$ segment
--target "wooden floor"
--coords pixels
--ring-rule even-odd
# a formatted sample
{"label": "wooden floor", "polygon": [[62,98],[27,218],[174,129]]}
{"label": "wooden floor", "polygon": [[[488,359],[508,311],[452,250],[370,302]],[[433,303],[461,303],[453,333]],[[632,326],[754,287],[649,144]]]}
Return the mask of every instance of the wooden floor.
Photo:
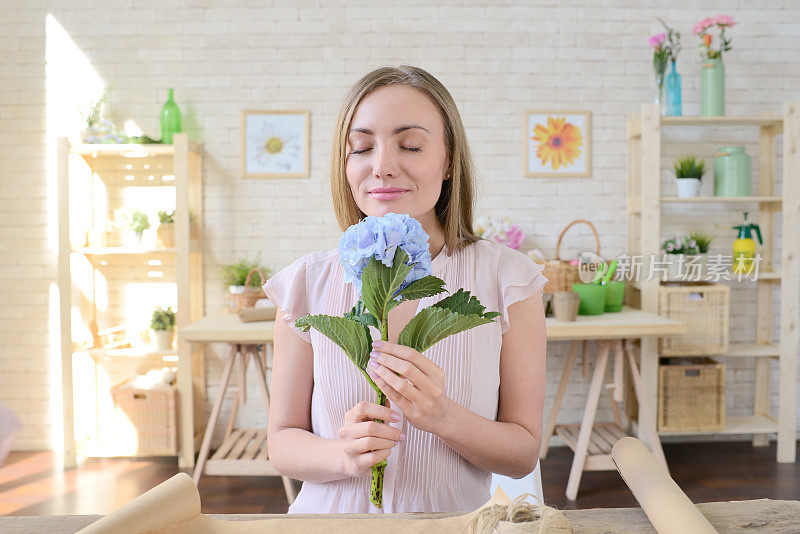
{"label": "wooden floor", "polygon": [[[52,452],[17,452],[11,454],[0,471],[0,515],[39,515],[108,513],[175,474],[177,470],[177,460],[168,458],[126,459],[88,459],[79,468],[64,472],[54,469]],[[747,442],[665,444],[664,449],[673,477],[694,503],[765,498],[794,500],[800,498],[800,461],[794,464],[777,464],[775,443],[763,448],[754,448]],[[545,501],[558,509],[638,506],[632,495],[616,471],[583,473],[577,501],[569,502],[564,495],[572,458],[570,448],[552,448],[542,467]],[[204,513],[285,513],[288,507],[281,479],[277,477],[202,477],[199,486]]]}

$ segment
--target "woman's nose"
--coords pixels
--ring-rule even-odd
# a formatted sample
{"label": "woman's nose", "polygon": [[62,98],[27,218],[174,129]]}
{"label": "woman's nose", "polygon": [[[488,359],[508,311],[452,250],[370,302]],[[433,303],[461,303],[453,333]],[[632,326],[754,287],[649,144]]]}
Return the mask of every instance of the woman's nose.
{"label": "woman's nose", "polygon": [[397,174],[395,156],[390,149],[376,147],[374,152],[373,171],[375,176],[378,177],[393,176]]}

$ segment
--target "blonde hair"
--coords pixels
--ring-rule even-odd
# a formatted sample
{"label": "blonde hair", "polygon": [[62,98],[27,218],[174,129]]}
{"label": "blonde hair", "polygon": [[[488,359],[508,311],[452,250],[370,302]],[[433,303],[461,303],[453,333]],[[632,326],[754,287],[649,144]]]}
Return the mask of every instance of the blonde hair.
{"label": "blonde hair", "polygon": [[368,73],[352,86],[346,95],[337,119],[332,143],[331,162],[331,190],[335,215],[342,231],[363,219],[365,215],[356,204],[346,177],[347,138],[353,115],[360,102],[373,91],[381,87],[391,85],[405,85],[416,89],[427,95],[438,107],[444,123],[444,139],[450,165],[449,171],[451,178],[443,181],[441,194],[435,206],[436,218],[443,228],[446,246],[452,253],[480,239],[473,231],[474,168],[465,132],[457,106],[449,91],[431,74],[421,68],[401,64],[399,67],[380,67]]}

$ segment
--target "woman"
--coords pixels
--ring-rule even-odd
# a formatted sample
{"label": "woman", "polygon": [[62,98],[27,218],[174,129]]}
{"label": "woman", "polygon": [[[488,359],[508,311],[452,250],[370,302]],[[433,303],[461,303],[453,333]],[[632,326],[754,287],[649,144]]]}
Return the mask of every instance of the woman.
{"label": "woman", "polygon": [[[444,298],[448,293],[400,304],[389,312],[389,340],[373,350],[370,374],[389,400],[392,408],[380,406],[366,380],[335,344],[314,329],[303,333],[293,322],[307,313],[341,315],[353,307],[359,298],[352,284],[345,284],[337,250],[313,252],[293,262],[264,283],[265,293],[279,309],[275,324],[274,355],[268,447],[276,471],[305,483],[288,513],[368,513],[441,512],[476,509],[488,501],[492,472],[521,479],[535,468],[540,445],[545,387],[545,326],[541,292],[546,280],[542,267],[520,252],[475,236],[472,230],[473,169],[463,125],[451,95],[438,80],[421,68],[379,68],[367,74],[350,89],[338,117],[332,152],[331,189],[337,220],[342,231],[368,215],[381,216],[388,212],[409,214],[420,222],[429,236],[433,274],[446,282],[445,289],[469,289],[488,310],[503,313],[496,321],[446,338],[423,354],[397,343],[399,333],[416,312]],[[370,467],[387,458],[382,511],[369,503]]]}

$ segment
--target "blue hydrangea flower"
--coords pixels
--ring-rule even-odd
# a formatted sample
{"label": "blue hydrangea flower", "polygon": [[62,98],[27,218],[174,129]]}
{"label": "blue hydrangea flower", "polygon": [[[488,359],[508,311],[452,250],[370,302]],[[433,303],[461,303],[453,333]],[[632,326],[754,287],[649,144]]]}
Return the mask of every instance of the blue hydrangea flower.
{"label": "blue hydrangea flower", "polygon": [[369,264],[369,260],[372,256],[390,268],[397,247],[401,247],[410,257],[406,264],[412,266],[412,270],[401,285],[400,291],[412,282],[431,274],[431,256],[428,243],[429,237],[417,220],[406,214],[388,213],[380,217],[368,216],[360,222],[349,227],[341,237],[338,247],[340,260],[345,272],[345,282],[354,283],[358,294],[362,294],[362,282],[361,278],[364,268]]}

